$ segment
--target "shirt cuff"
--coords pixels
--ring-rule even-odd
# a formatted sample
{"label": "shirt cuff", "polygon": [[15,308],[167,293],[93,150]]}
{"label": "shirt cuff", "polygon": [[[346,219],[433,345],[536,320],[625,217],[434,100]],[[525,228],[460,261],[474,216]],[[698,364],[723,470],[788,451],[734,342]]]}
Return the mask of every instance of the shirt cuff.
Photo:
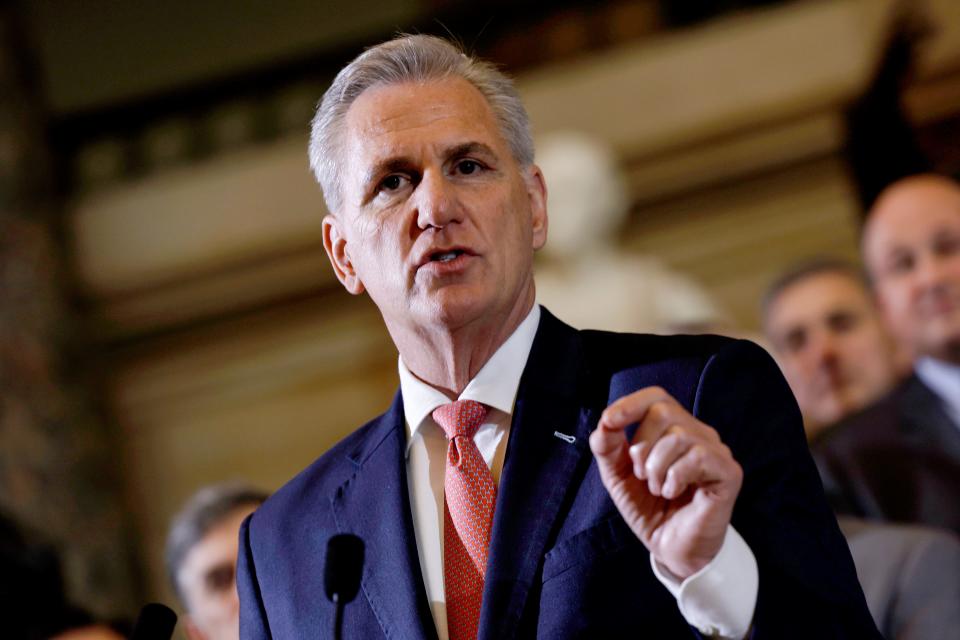
{"label": "shirt cuff", "polygon": [[688,623],[696,628],[705,636],[726,639],[743,639],[749,632],[756,604],[758,589],[758,570],[755,557],[747,544],[732,526],[728,525],[721,549],[711,562],[694,574],[682,581],[650,556],[653,572],[660,581],[676,598],[680,612]]}

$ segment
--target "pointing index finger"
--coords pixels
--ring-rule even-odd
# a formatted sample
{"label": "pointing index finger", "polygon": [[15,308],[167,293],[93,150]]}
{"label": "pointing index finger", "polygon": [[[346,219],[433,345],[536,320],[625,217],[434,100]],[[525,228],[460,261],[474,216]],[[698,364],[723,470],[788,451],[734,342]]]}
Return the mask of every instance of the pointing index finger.
{"label": "pointing index finger", "polygon": [[658,402],[672,400],[671,396],[662,388],[658,386],[650,386],[622,397],[610,404],[601,416],[598,427],[608,431],[621,431],[631,424],[641,421],[646,414],[650,406]]}

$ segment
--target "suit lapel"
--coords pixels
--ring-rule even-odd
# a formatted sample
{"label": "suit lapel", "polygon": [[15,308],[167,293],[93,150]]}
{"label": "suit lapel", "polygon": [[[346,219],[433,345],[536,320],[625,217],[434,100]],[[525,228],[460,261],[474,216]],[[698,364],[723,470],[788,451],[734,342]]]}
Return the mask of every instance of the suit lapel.
{"label": "suit lapel", "polygon": [[920,448],[936,450],[946,456],[955,460],[960,460],[960,439],[957,424],[955,426],[938,398],[918,377],[913,376],[904,387],[903,398],[900,409],[904,435]]}
{"label": "suit lapel", "polygon": [[365,560],[361,585],[364,594],[387,637],[430,640],[437,637],[425,594],[414,530],[406,476],[405,453],[406,440],[401,397],[398,392],[391,408],[383,417],[362,446],[348,456],[356,471],[337,490],[330,501],[339,532],[356,534],[365,541]]}
{"label": "suit lapel", "polygon": [[568,488],[580,465],[583,470],[591,457],[587,439],[602,409],[581,408],[581,346],[578,333],[562,324],[543,309],[540,325],[519,388],[496,506],[480,624],[480,639],[505,639],[514,637],[531,589],[539,578],[539,570],[544,553],[567,499]]}

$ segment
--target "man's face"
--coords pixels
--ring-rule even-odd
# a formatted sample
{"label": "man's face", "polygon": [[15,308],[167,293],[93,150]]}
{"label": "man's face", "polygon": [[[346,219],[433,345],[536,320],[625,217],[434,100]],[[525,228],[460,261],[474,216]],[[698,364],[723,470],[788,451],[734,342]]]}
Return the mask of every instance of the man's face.
{"label": "man's face", "polygon": [[946,180],[933,178],[914,178],[895,187],[878,202],[868,221],[863,240],[864,256],[872,278],[883,315],[893,334],[913,356],[929,356],[960,363],[960,189]]}
{"label": "man's face", "polygon": [[803,278],[784,289],[769,305],[765,327],[792,390],[804,415],[809,435],[875,400],[889,388],[896,376],[892,346],[884,331],[869,296],[863,285],[850,275],[840,272],[825,271]]}
{"label": "man's face", "polygon": [[187,554],[177,576],[189,614],[186,620],[186,628],[191,640],[236,640],[239,636],[239,600],[235,580],[239,529],[244,518],[255,509],[256,505],[239,507],[218,523]]}
{"label": "man's face", "polygon": [[420,331],[433,326],[454,329],[472,323],[491,328],[533,303],[532,254],[546,242],[546,194],[539,168],[518,166],[483,95],[466,81],[458,78],[422,83],[395,84],[367,89],[351,106],[345,117],[343,143],[344,157],[343,208],[324,220],[324,243],[341,283],[354,295],[367,291],[380,309],[388,327]]}

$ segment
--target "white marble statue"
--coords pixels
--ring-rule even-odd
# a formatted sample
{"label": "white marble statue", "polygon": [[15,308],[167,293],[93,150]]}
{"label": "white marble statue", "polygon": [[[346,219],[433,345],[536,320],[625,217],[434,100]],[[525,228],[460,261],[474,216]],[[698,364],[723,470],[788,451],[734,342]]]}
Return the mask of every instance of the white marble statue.
{"label": "white marble statue", "polygon": [[538,300],[563,320],[579,328],[592,328],[619,331],[660,333],[714,328],[724,323],[724,315],[699,285],[688,277],[670,269],[657,259],[626,252],[620,248],[617,239],[629,212],[630,204],[624,178],[617,159],[608,147],[584,134],[573,132],[555,132],[537,140],[537,164],[543,169],[548,189],[549,229],[548,240],[537,266],[536,283]]}

